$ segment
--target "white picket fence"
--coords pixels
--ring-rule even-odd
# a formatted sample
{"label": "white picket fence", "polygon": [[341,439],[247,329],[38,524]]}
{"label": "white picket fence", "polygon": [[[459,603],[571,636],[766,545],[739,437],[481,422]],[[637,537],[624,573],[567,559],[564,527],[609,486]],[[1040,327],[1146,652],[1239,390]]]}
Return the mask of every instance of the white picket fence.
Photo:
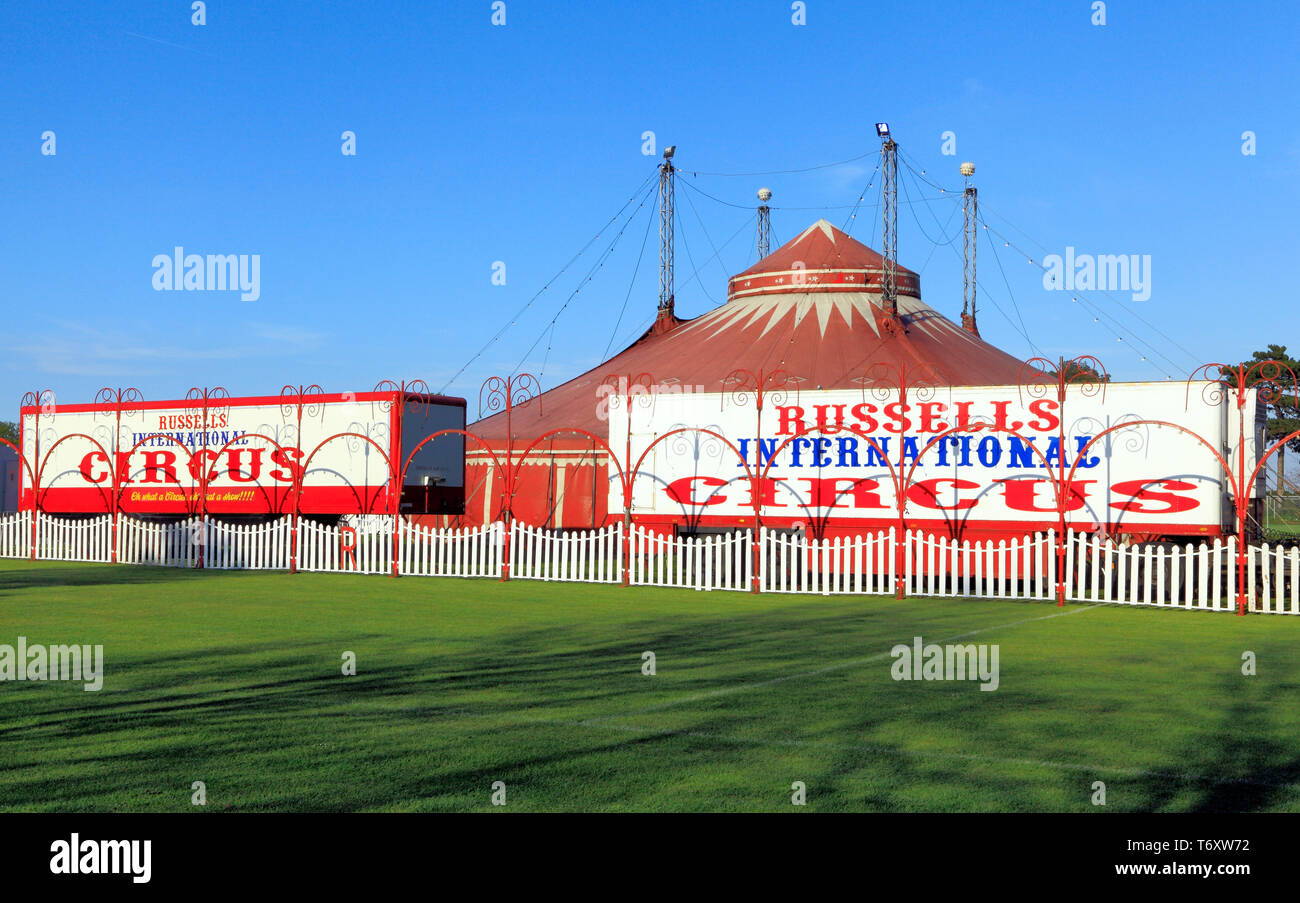
{"label": "white picket fence", "polygon": [[511,575],[516,578],[549,581],[594,582],[603,583],[622,582],[622,523],[601,529],[568,532],[522,525],[516,521],[511,524]]}
{"label": "white picket fence", "polygon": [[14,514],[0,515],[0,558],[26,558],[30,556],[31,540],[31,512],[25,511]]}
{"label": "white picket fence", "polygon": [[193,567],[197,565],[203,536],[201,522],[191,520],[178,523],[151,523],[129,518],[119,518],[117,562],[142,565],[174,567]]}
{"label": "white picket fence", "polygon": [[1216,536],[1212,545],[1187,543],[1183,545],[1120,545],[1092,534],[1076,534],[1070,531],[1067,541],[1066,574],[1066,597],[1072,600],[1215,610],[1236,610],[1236,538],[1231,536],[1226,543]]}
{"label": "white picket fence", "polygon": [[308,520],[299,520],[298,568],[305,571],[350,572],[369,574],[392,573],[392,534],[386,523],[371,520],[368,526],[381,529],[366,529],[350,530],[340,526],[327,526]]}
{"label": "white picket fence", "polygon": [[[398,574],[411,576],[500,577],[505,527],[499,523],[477,528],[433,528],[414,524],[403,518],[399,524],[397,543]],[[298,568],[309,571],[350,572],[366,574],[392,574],[393,549],[392,516],[366,518],[365,526],[352,530],[342,526],[326,526],[311,521],[299,520]]]}
{"label": "white picket fence", "polygon": [[905,592],[911,595],[1001,598],[1055,599],[1057,562],[1056,551],[1056,530],[1030,535],[1012,540],[960,542],[910,530],[905,540],[904,555]]}
{"label": "white picket fence", "polygon": [[[1055,599],[1058,563],[1054,530],[1010,540],[967,542],[908,530],[900,539],[894,529],[852,537],[818,540],[779,530],[760,529],[756,554],[751,530],[697,537],[671,536],[634,524],[627,534],[627,574],[630,585],[744,592],[752,588],[757,564],[759,589],[769,593],[892,595],[900,579],[907,596]],[[546,529],[516,523],[457,529],[428,527],[400,520],[395,550],[391,516],[366,517],[355,529],[299,519],[296,541],[297,568],[307,571],[391,574],[395,552],[400,575],[499,578],[508,554],[512,578],[609,584],[623,581],[624,525],[580,531]],[[1236,540],[1124,545],[1096,534],[1068,531],[1065,538],[1062,580],[1068,600],[1198,610],[1235,611],[1237,606]],[[159,524],[121,515],[116,536],[116,561],[127,564],[232,569],[287,570],[296,543],[290,517],[252,526],[197,519]],[[113,561],[112,517],[64,518],[42,514],[25,512],[0,516],[0,558],[31,558],[49,561],[108,562]],[[1246,550],[1247,609],[1252,612],[1300,614],[1300,547],[1260,545]]]}
{"label": "white picket fence", "polygon": [[399,574],[419,576],[482,577],[501,577],[505,529],[499,521],[484,528],[429,528],[403,520],[399,526]]}
{"label": "white picket fence", "polygon": [[76,561],[109,561],[111,523],[107,516],[84,520],[73,520],[39,516],[36,520],[35,541],[36,557],[43,558]]}
{"label": "white picket fence", "polygon": [[1286,547],[1280,545],[1270,549],[1269,544],[1249,548],[1247,587],[1255,587],[1257,571],[1260,579],[1258,592],[1252,590],[1248,602],[1248,611],[1255,612],[1300,614],[1300,547],[1294,545]]}
{"label": "white picket fence", "polygon": [[726,535],[705,536],[692,538],[666,536],[635,525],[631,527],[629,550],[629,583],[635,585],[679,587],[701,590],[744,590],[749,588],[752,577],[751,533],[747,530]]}
{"label": "white picket fence", "polygon": [[[815,540],[801,538],[790,533],[760,529],[758,551],[759,588],[763,592],[837,594],[880,594],[893,592],[895,569],[892,531],[846,539]],[[747,590],[752,587],[754,574],[753,533],[748,529],[727,534],[696,537],[667,536],[639,526],[631,527],[629,582],[634,585],[678,587],[702,590]]]}

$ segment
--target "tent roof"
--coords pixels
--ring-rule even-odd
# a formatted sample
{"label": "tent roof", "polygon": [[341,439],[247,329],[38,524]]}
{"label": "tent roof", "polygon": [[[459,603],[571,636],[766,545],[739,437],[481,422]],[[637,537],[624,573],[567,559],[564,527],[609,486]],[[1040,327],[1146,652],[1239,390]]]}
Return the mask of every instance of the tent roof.
{"label": "tent roof", "polygon": [[[864,387],[872,378],[896,381],[901,370],[910,382],[937,385],[1007,385],[1018,381],[1022,362],[947,319],[920,300],[917,274],[898,267],[898,324],[882,309],[880,287],[884,261],[880,255],[821,219],[779,249],[730,281],[729,302],[690,321],[665,316],[629,347],[597,367],[550,390],[514,413],[515,439],[531,439],[549,430],[575,427],[606,436],[602,385],[610,378],[646,379],[663,387],[704,392],[731,392],[738,388],[734,373],[740,368],[791,377],[800,390]],[[505,415],[500,413],[477,422],[470,429],[487,438],[505,439]],[[790,277],[801,270],[805,281],[792,282]]]}
{"label": "tent roof", "polygon": [[[884,259],[880,254],[836,228],[824,219],[819,219],[790,241],[729,281],[728,300],[760,294],[789,292],[792,288],[810,292],[850,292],[873,288],[879,293],[884,277]],[[896,268],[896,282],[899,292],[920,297],[919,275],[900,266]]]}

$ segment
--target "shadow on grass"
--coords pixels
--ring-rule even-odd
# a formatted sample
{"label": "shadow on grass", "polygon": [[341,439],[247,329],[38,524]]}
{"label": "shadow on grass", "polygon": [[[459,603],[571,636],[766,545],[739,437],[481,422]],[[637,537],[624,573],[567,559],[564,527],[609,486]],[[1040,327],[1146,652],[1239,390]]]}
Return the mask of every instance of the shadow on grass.
{"label": "shadow on grass", "polygon": [[[871,600],[774,599],[770,608],[728,610],[721,595],[670,615],[651,601],[620,619],[530,624],[528,606],[491,597],[503,624],[467,630],[456,622],[466,607],[402,615],[389,632],[353,629],[373,597],[358,593],[356,603],[315,624],[282,614],[287,604],[278,598],[237,625],[250,639],[111,661],[101,694],[44,684],[7,695],[0,716],[0,755],[10,772],[0,777],[0,807],[37,806],[83,809],[122,805],[149,807],[160,785],[173,789],[204,775],[224,775],[238,808],[313,810],[367,809],[484,796],[492,780],[522,783],[545,806],[588,805],[633,808],[652,798],[690,809],[690,793],[673,789],[714,773],[734,781],[778,773],[783,757],[799,754],[809,774],[791,775],[860,809],[1044,809],[1084,796],[1079,770],[1058,773],[1032,760],[1053,760],[1052,749],[1076,748],[1069,736],[1056,745],[1048,731],[1023,732],[1036,714],[1077,719],[1047,660],[1031,662],[1037,676],[1013,689],[983,695],[974,687],[900,686],[889,681],[889,660],[774,685],[783,678],[880,655],[914,635],[943,637],[1055,612],[1051,605],[1030,603],[873,605]],[[1145,810],[1171,807],[1195,792],[1195,809],[1245,811],[1276,806],[1300,776],[1300,759],[1269,736],[1267,699],[1254,704],[1227,680],[1213,697],[1232,701],[1170,772],[1197,772],[1238,784],[1156,776],[1126,779]],[[233,574],[121,566],[0,568],[0,591],[114,584],[179,584]],[[929,747],[923,732],[898,740],[900,724],[944,729]],[[413,606],[459,589],[430,581]],[[341,650],[357,651],[358,675],[340,674]],[[642,652],[656,652],[658,677],[641,675]],[[726,808],[721,789],[697,800],[699,808]],[[400,580],[382,591],[411,599]],[[600,730],[571,724],[595,719],[610,722]],[[1102,663],[1123,663],[1123,653],[1111,653]],[[626,606],[617,588],[599,588]],[[1113,717],[1129,712],[1121,700]]]}
{"label": "shadow on grass", "polygon": [[202,579],[205,572],[197,569],[185,568],[103,564],[77,564],[58,562],[24,562],[20,565],[11,563],[0,569],[0,594],[23,590],[69,587],[151,585],[185,582]]}
{"label": "shadow on grass", "polygon": [[[580,625],[503,630],[461,652],[421,655],[411,636],[355,637],[359,674],[345,678],[340,672],[340,643],[330,640],[267,642],[193,649],[193,653],[132,657],[124,680],[140,689],[114,692],[111,667],[101,694],[74,692],[66,686],[29,687],[27,696],[9,697],[0,726],[0,742],[14,770],[0,782],[0,805],[94,805],[95,800],[149,792],[162,773],[211,774],[233,755],[250,781],[270,788],[326,770],[371,772],[364,761],[372,746],[405,761],[424,752],[411,738],[423,732],[441,744],[468,732],[476,738],[461,759],[439,765],[427,779],[413,774],[341,788],[333,808],[397,805],[419,792],[471,785],[488,774],[553,769],[612,750],[650,750],[663,738],[585,733],[534,722],[608,716],[730,683],[765,680],[789,668],[793,648],[822,660],[850,652],[837,637],[870,635],[870,614],[839,615],[781,610],[727,618],[682,616],[669,627],[649,617],[618,631],[632,638],[613,642]],[[374,742],[342,752],[328,767],[313,758],[322,738],[345,734]],[[658,650],[670,681],[652,681],[641,675],[642,650]],[[714,757],[725,762],[738,753],[714,742]],[[439,640],[436,624],[429,627],[431,645]],[[366,803],[356,803],[353,795],[364,791]],[[540,747],[522,737],[543,737]],[[58,770],[53,782],[46,767]]]}
{"label": "shadow on grass", "polygon": [[1186,767],[1171,766],[1167,772],[1194,770],[1201,779],[1176,777],[1172,775],[1143,777],[1137,784],[1151,802],[1145,808],[1156,810],[1173,807],[1180,796],[1190,795],[1190,811],[1210,813],[1252,812],[1267,809],[1294,796],[1294,786],[1300,783],[1300,754],[1269,736],[1271,716],[1268,706],[1243,698],[1249,691],[1240,677],[1222,680],[1222,697],[1233,700],[1214,725],[1207,725],[1179,759]]}

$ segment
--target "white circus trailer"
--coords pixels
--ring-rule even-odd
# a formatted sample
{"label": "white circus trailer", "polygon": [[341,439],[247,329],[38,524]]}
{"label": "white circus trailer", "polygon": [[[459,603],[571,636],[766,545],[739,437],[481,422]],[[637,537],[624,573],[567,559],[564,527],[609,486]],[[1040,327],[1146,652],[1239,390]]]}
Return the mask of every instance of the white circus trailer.
{"label": "white circus trailer", "polygon": [[[117,510],[130,513],[192,515],[203,509],[212,514],[263,515],[293,511],[295,488],[301,487],[298,509],[301,513],[336,514],[389,513],[396,494],[403,513],[462,514],[464,502],[464,435],[455,431],[420,444],[440,431],[465,429],[464,399],[392,391],[305,395],[301,401],[281,396],[66,405],[49,398],[21,410],[21,449],[40,483],[35,492],[32,476],[23,466],[20,506],[50,513],[99,513]],[[206,500],[201,495],[206,467]]]}
{"label": "white circus trailer", "polygon": [[[959,534],[1014,535],[1057,526],[1055,484],[1062,459],[1067,471],[1078,462],[1066,496],[1067,524],[1082,529],[1150,535],[1217,535],[1232,526],[1228,479],[1216,454],[1238,470],[1239,414],[1234,397],[1209,383],[1173,383],[1111,383],[1091,394],[1072,385],[1062,408],[1053,386],[1042,398],[1019,386],[911,389],[905,403],[896,390],[791,391],[778,400],[769,393],[759,430],[755,399],[723,393],[667,394],[633,399],[631,407],[631,458],[634,463],[649,449],[634,482],[632,511],[640,523],[700,527],[752,524],[756,492],[768,526],[812,525],[838,533],[897,524],[897,487],[905,487],[907,526]],[[1262,426],[1252,392],[1244,408],[1246,474],[1254,470]],[[628,412],[621,407],[610,414],[610,446],[622,455],[627,437]],[[622,512],[621,495],[611,491],[611,508]]]}

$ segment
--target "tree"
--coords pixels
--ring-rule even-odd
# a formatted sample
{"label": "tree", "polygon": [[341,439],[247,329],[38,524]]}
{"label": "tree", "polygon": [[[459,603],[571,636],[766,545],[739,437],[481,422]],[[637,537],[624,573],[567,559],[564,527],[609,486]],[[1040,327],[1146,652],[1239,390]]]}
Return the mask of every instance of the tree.
{"label": "tree", "polygon": [[0,421],[0,439],[7,440],[15,445],[19,445],[19,433],[17,423],[9,421]]}
{"label": "tree", "polygon": [[1111,381],[1110,375],[1100,372],[1086,361],[1067,360],[1058,364],[1056,369],[1048,372],[1056,379],[1063,375],[1066,383],[1075,385],[1092,382],[1102,382],[1107,383]]}
{"label": "tree", "polygon": [[[1300,388],[1295,381],[1300,378],[1300,361],[1288,356],[1286,346],[1271,344],[1264,350],[1254,352],[1251,358],[1240,365],[1247,370],[1262,362],[1272,361],[1282,365],[1276,373],[1270,368],[1258,368],[1247,377],[1247,386],[1254,386],[1271,380],[1276,388],[1267,393],[1265,435],[1269,446],[1285,436],[1300,431],[1300,408],[1296,405]],[[1284,470],[1283,456],[1287,448],[1296,453],[1300,453],[1300,437],[1290,439],[1278,452],[1277,471],[1280,477]]]}

